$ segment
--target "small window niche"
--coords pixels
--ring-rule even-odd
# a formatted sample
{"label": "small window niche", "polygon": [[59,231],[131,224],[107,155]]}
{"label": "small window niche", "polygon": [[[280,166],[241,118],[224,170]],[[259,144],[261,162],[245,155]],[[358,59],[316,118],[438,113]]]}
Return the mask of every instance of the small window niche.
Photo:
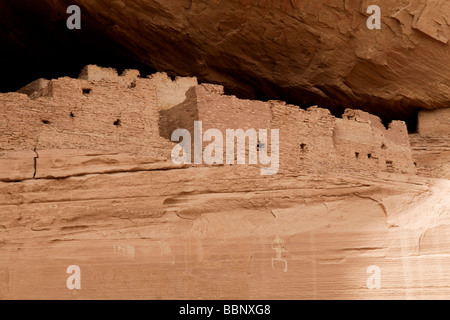
{"label": "small window niche", "polygon": [[136,88],[136,81],[132,81],[128,86],[129,90],[130,89]]}
{"label": "small window niche", "polygon": [[121,126],[121,120],[120,119],[116,119],[118,120],[114,121],[113,125],[117,127]]}
{"label": "small window niche", "polygon": [[388,172],[393,172],[394,170],[394,168],[393,161],[391,161],[387,160],[386,163],[386,168]]}
{"label": "small window niche", "polygon": [[301,143],[300,146],[301,153],[302,152],[306,152],[307,150],[307,145],[305,143]]}
{"label": "small window niche", "polygon": [[87,88],[83,88],[82,91],[83,95],[84,95],[86,96],[91,94],[92,90],[93,89]]}

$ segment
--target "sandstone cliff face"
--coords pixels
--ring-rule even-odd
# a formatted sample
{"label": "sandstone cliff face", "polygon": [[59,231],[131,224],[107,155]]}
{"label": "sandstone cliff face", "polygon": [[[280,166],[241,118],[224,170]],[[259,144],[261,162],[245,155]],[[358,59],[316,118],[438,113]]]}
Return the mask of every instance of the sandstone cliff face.
{"label": "sandstone cliff face", "polygon": [[[169,79],[161,73],[144,80],[133,70],[118,76],[115,71],[91,66],[83,70],[80,79],[65,78],[34,83],[24,90],[28,95],[17,93],[0,94],[0,290],[0,299],[345,299],[447,299],[450,295],[449,269],[450,257],[450,185],[448,171],[450,134],[433,137],[437,130],[410,136],[412,149],[403,123],[394,122],[390,130],[385,129],[377,117],[360,111],[348,110],[342,119],[331,116],[327,110],[316,108],[307,111],[279,102],[245,101],[222,95],[218,86],[196,84],[196,79]],[[288,133],[279,149],[290,157],[280,157],[280,167],[288,160],[290,169],[271,176],[261,176],[258,166],[238,165],[174,165],[169,156],[173,143],[167,140],[162,129],[177,115],[184,120],[203,120],[209,126],[253,124],[275,126]],[[384,156],[391,148],[395,159],[403,159],[404,167],[389,169],[370,164],[378,153]],[[66,269],[73,264],[81,268],[81,290],[68,290]],[[373,153],[373,158],[355,159],[354,146]],[[387,149],[372,150],[372,140],[385,141]],[[329,153],[334,151],[346,157],[335,163]],[[407,170],[415,160],[419,176]],[[310,139],[303,149],[295,139]],[[371,277],[374,269],[381,272],[378,282]],[[195,108],[192,119],[184,115]],[[221,108],[234,111],[221,114]],[[175,110],[170,118],[161,117]],[[186,99],[180,103],[184,90]]]}
{"label": "sandstone cliff face", "polygon": [[[179,169],[155,167],[146,170],[107,172],[69,177],[62,179],[43,178],[13,183],[0,182],[0,298],[5,299],[31,298],[78,299],[272,299],[411,299],[430,298],[447,299],[450,294],[448,277],[450,220],[449,181],[388,175],[377,176],[307,175],[278,176],[261,179],[258,171],[241,170],[232,167]],[[81,290],[68,290],[66,268],[77,264],[81,269]],[[368,267],[375,265],[381,269],[381,289],[367,288]]]}
{"label": "sandstone cliff face", "polygon": [[[8,0],[3,5],[5,31],[2,38],[11,46],[20,46],[12,34],[22,34],[21,39],[32,46],[51,36],[56,38],[60,47],[49,43],[49,49],[41,48],[33,51],[33,55],[52,56],[72,50],[82,53],[108,44],[109,55],[125,56],[174,75],[197,76],[200,80],[224,85],[227,89],[245,96],[278,99],[301,105],[318,105],[336,110],[339,115],[348,107],[368,111],[388,119],[407,119],[419,108],[433,109],[448,107],[450,100],[449,26],[450,4],[445,0],[408,0],[394,1],[278,0],[272,1],[250,0],[208,1],[204,0],[100,1],[80,0],[76,1],[44,0],[37,5]],[[82,30],[76,34],[64,32],[67,6],[78,3],[82,10]],[[381,30],[369,30],[366,26],[368,5],[377,4],[382,12]],[[34,15],[41,24],[38,32],[16,22]],[[70,42],[81,41],[86,47],[71,47]]]}

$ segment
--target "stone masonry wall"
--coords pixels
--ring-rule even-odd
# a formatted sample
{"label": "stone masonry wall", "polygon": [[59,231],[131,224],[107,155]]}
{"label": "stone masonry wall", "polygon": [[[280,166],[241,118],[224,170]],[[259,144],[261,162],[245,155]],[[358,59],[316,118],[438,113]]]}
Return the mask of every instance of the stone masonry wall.
{"label": "stone masonry wall", "polygon": [[362,111],[346,109],[342,119],[337,119],[333,137],[335,146],[339,159],[337,164],[341,169],[383,171],[394,172],[411,173],[415,172],[407,130],[405,123],[400,121],[394,121],[390,124],[388,130],[384,127],[379,118]]}
{"label": "stone masonry wall", "polygon": [[192,87],[198,85],[197,78],[193,77],[177,77],[173,80],[165,73],[158,72],[150,76],[149,78],[152,79],[155,84],[157,89],[158,103],[158,109],[167,109],[180,104],[186,99],[186,92]]}
{"label": "stone masonry wall", "polygon": [[[262,147],[271,152],[270,129],[279,129],[280,165],[279,172],[290,172],[342,170],[375,172],[379,171],[415,173],[406,127],[403,122],[393,121],[387,130],[377,117],[361,111],[347,109],[342,118],[335,118],[328,110],[315,107],[306,110],[278,101],[265,102],[239,99],[233,96],[224,95],[222,86],[207,84],[195,85],[196,79],[190,78],[184,81],[181,77],[173,81],[164,74],[157,74],[142,80],[136,70],[127,70],[120,76],[112,69],[104,69],[94,66],[86,66],[79,79],[63,78],[47,81],[41,81],[26,87],[27,95],[19,93],[0,94],[0,151],[27,151],[51,149],[79,149],[147,155],[168,158],[174,145],[170,140],[173,131],[180,128],[188,130],[194,139],[194,121],[202,120],[203,132],[209,129],[218,129],[222,132],[225,146],[226,129],[269,129],[268,144]],[[169,102],[170,88],[177,88],[175,98]],[[246,144],[247,157],[250,146]],[[203,142],[203,149],[209,143]]]}
{"label": "stone masonry wall", "polygon": [[214,128],[223,131],[227,129],[239,128],[245,130],[252,128],[257,130],[270,128],[270,124],[272,117],[270,106],[268,103],[260,101],[239,99],[234,96],[224,95],[223,87],[219,85],[203,84],[196,87],[197,103],[199,118],[202,122],[204,130]]}
{"label": "stone masonry wall", "polygon": [[[169,156],[172,143],[160,137],[158,123],[157,96],[156,85],[152,79],[139,79],[136,74],[132,78],[128,71],[128,76],[108,78],[104,77],[99,80],[85,80],[65,78],[50,81],[46,87],[27,96],[23,94],[16,93],[0,94],[0,105],[1,109],[0,126],[2,133],[0,137],[0,150],[66,149],[78,149],[99,150],[109,152],[124,152],[157,156]],[[90,78],[89,73],[85,77]]]}
{"label": "stone masonry wall", "polygon": [[280,171],[305,172],[317,171],[320,172],[334,169],[336,162],[336,153],[333,144],[333,130],[336,119],[332,116],[328,110],[315,107],[310,108],[306,111],[296,106],[290,105],[280,102],[271,102],[273,117],[271,124],[271,128],[278,128],[280,132]]}
{"label": "stone masonry wall", "polygon": [[185,94],[185,100],[181,103],[171,108],[167,109],[160,109],[159,114],[159,130],[162,137],[166,139],[170,140],[173,132],[177,129],[187,129],[190,133],[193,138],[194,132],[194,121],[197,121],[199,118],[198,106],[197,101],[197,88],[192,86]]}
{"label": "stone masonry wall", "polygon": [[[207,84],[203,84],[190,88],[187,92],[185,101],[177,106],[169,109],[160,111],[160,131],[163,137],[169,139],[173,131],[180,128],[187,129],[191,135],[191,155],[193,160],[194,152],[194,121],[202,121],[202,134],[209,129],[217,129],[221,131],[223,135],[225,148],[226,129],[241,129],[245,131],[248,129],[270,129],[272,116],[269,104],[261,101],[245,100],[238,99],[234,96],[230,96],[224,95],[223,87],[219,85]],[[249,151],[249,145],[247,141],[246,148],[246,157],[248,157]],[[209,143],[203,142],[203,151]],[[223,162],[226,162],[226,153],[224,149],[224,155]],[[237,157],[235,144],[235,158]],[[270,143],[270,134],[268,137]]]}
{"label": "stone masonry wall", "polygon": [[[280,171],[292,172],[310,171],[321,172],[337,169],[341,170],[374,172],[381,171],[408,173],[415,173],[406,125],[400,121],[393,121],[387,130],[379,118],[363,111],[347,109],[342,118],[336,118],[326,109],[312,107],[305,111],[296,106],[277,101],[264,102],[239,99],[233,96],[224,95],[222,86],[203,84],[190,89],[187,94],[188,99],[178,106],[160,112],[161,122],[165,128],[165,137],[169,138],[172,131],[179,128],[189,129],[193,138],[193,120],[202,120],[203,132],[212,128],[221,130],[225,140],[226,129],[279,129],[280,163]],[[267,147],[270,155],[270,135]],[[208,145],[204,141],[203,150]],[[246,149],[248,155],[248,143]]]}

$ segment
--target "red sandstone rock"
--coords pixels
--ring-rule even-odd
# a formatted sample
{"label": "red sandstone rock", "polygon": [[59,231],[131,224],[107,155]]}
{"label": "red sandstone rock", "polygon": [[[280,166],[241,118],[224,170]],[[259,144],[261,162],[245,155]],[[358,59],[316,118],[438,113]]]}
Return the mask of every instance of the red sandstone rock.
{"label": "red sandstone rock", "polygon": [[[449,298],[450,185],[447,165],[450,161],[448,150],[450,135],[442,135],[443,126],[429,132],[439,134],[438,138],[419,134],[411,136],[412,148],[403,122],[393,122],[387,130],[377,117],[362,111],[348,109],[341,118],[334,118],[328,110],[315,107],[306,110],[278,101],[260,102],[223,95],[221,85],[196,85],[196,79],[169,80],[162,73],[143,80],[132,70],[119,77],[114,71],[89,66],[78,79],[63,78],[28,87],[27,94],[9,93],[0,96],[0,299],[276,299]],[[280,172],[275,175],[261,177],[259,167],[245,165],[175,166],[170,160],[170,151],[175,144],[167,139],[171,129],[201,119],[206,128],[267,126],[280,129]],[[81,290],[68,290],[66,268],[75,264],[82,269]],[[370,266],[378,266],[381,271],[380,289],[367,289]],[[417,163],[419,176],[415,174],[413,160]]]}
{"label": "red sandstone rock", "polygon": [[[449,24],[450,6],[447,0],[371,1],[299,0],[277,0],[273,1],[251,0],[205,1],[196,0],[114,1],[110,2],[86,0],[78,0],[82,13],[81,39],[86,45],[85,50],[108,43],[111,54],[125,55],[162,71],[177,75],[196,76],[202,81],[222,84],[228,89],[249,97],[257,96],[336,109],[338,114],[346,108],[361,109],[388,119],[405,119],[412,116],[418,108],[434,109],[448,107],[450,101]],[[10,34],[21,34],[20,39],[34,39],[28,43],[48,43],[48,33],[70,48],[70,40],[61,28],[65,24],[68,2],[61,0],[44,0],[37,4],[7,0],[0,11],[6,13],[2,19],[9,28],[4,37],[11,43],[17,44],[18,39],[10,38]],[[380,6],[382,17],[381,30],[370,30],[365,26],[369,15],[365,12],[371,4]],[[19,23],[25,14],[36,15],[43,31],[38,33]],[[61,54],[68,50],[63,46]]]}

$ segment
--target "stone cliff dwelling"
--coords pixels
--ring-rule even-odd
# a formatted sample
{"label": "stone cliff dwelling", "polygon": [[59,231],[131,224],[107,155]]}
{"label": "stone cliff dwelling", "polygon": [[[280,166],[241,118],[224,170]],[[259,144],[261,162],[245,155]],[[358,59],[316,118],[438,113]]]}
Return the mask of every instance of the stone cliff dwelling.
{"label": "stone cliff dwelling", "polygon": [[[166,74],[157,73],[147,78],[141,78],[137,70],[127,70],[119,76],[116,70],[89,65],[83,69],[78,79],[64,78],[53,80],[39,79],[15,93],[0,94],[0,100],[4,109],[0,124],[1,131],[0,144],[2,151],[29,151],[32,158],[36,156],[34,151],[54,149],[65,149],[98,150],[119,153],[123,152],[169,159],[174,143],[169,140],[174,129],[183,128],[193,132],[193,121],[202,121],[204,131],[210,128],[216,128],[224,132],[227,128],[238,129],[280,129],[280,170],[285,172],[337,170],[349,171],[414,173],[416,169],[412,159],[412,153],[405,123],[401,121],[393,121],[386,130],[378,117],[362,111],[347,109],[341,118],[334,117],[328,110],[315,107],[304,110],[280,101],[265,102],[239,99],[234,96],[225,95],[221,85],[198,84],[196,78],[178,78],[172,81]],[[448,132],[448,110],[420,112],[419,121],[419,134],[424,135]],[[440,125],[436,125],[435,119],[440,119]],[[270,143],[265,147],[270,149]]]}
{"label": "stone cliff dwelling", "polygon": [[[313,106],[306,110],[280,101],[245,100],[225,94],[222,85],[198,84],[196,78],[180,77],[173,79],[161,72],[142,79],[137,70],[126,70],[119,76],[116,70],[91,65],[84,68],[77,80],[67,77],[51,80],[39,79],[16,92],[0,94],[0,196],[1,229],[20,246],[24,238],[51,250],[67,242],[82,247],[85,242],[95,255],[88,261],[96,261],[97,256],[132,262],[141,261],[159,270],[152,284],[161,281],[159,274],[182,277],[191,267],[183,257],[187,251],[196,256],[191,261],[193,270],[204,262],[208,269],[218,262],[214,254],[217,249],[221,257],[235,251],[244,256],[230,258],[235,269],[224,273],[220,264],[218,274],[248,275],[240,266],[276,277],[310,269],[309,265],[301,270],[314,245],[314,264],[319,270],[333,268],[333,282],[335,269],[352,252],[356,252],[352,259],[365,259],[361,266],[345,265],[364,275],[367,265],[382,264],[382,258],[401,247],[402,255],[416,256],[418,250],[434,250],[436,238],[448,239],[448,229],[431,226],[424,234],[422,228],[410,230],[419,212],[427,216],[434,210],[445,217],[448,210],[448,187],[428,177],[443,178],[450,177],[448,158],[449,109],[419,112],[418,133],[409,135],[404,121],[392,121],[387,129],[377,116],[358,110],[347,109],[340,119],[325,109]],[[224,135],[226,129],[279,129],[279,169],[276,175],[260,176],[258,165],[176,165],[170,158],[175,142],[170,141],[173,130],[183,128],[194,134],[194,121],[202,121],[202,130],[219,129]],[[218,247],[209,248],[201,242],[218,236],[224,237],[226,254]],[[254,249],[233,250],[247,244],[251,232],[262,240]],[[245,148],[273,149],[269,138],[266,145],[260,141]],[[73,264],[76,255],[64,246],[64,252],[70,252],[62,266]],[[17,284],[24,274],[15,270],[19,276],[11,280],[0,277],[0,282]],[[233,283],[226,296],[242,296]],[[422,199],[430,189],[438,190],[429,202]],[[221,297],[221,290],[210,289],[207,297]],[[404,270],[404,264],[391,262],[393,270]],[[228,244],[235,234],[239,234],[238,243]],[[167,295],[177,297],[179,285]],[[101,247],[113,240],[114,249]],[[443,263],[436,266],[436,276],[442,268]],[[259,289],[245,296],[258,296]],[[309,288],[300,294],[309,298]],[[403,234],[414,234],[404,242]],[[294,287],[286,295],[298,294]],[[2,296],[12,295],[10,291],[3,290]],[[120,275],[128,279],[133,272]],[[52,260],[41,265],[55,265]]]}
{"label": "stone cliff dwelling", "polygon": [[[117,300],[132,299],[189,301],[222,300],[247,300],[247,307],[270,306],[272,318],[289,318],[290,310],[259,302],[278,300],[311,300],[450,299],[450,0],[353,1],[323,0],[235,0],[161,0],[75,1],[51,0],[29,1],[5,0],[0,2],[0,60],[3,64],[0,85],[0,299]],[[221,164],[221,137],[228,152],[228,131],[239,130],[251,136],[244,150],[239,148]],[[170,141],[175,129],[183,141],[204,135],[202,150],[194,143],[192,164],[174,160],[183,151],[179,141]],[[67,28],[76,15],[68,12],[68,6],[79,5],[81,30]],[[180,315],[178,308],[164,308],[168,317]],[[276,174],[267,173],[275,162]],[[379,19],[375,30],[368,24]],[[268,130],[268,140],[258,130]]]}

